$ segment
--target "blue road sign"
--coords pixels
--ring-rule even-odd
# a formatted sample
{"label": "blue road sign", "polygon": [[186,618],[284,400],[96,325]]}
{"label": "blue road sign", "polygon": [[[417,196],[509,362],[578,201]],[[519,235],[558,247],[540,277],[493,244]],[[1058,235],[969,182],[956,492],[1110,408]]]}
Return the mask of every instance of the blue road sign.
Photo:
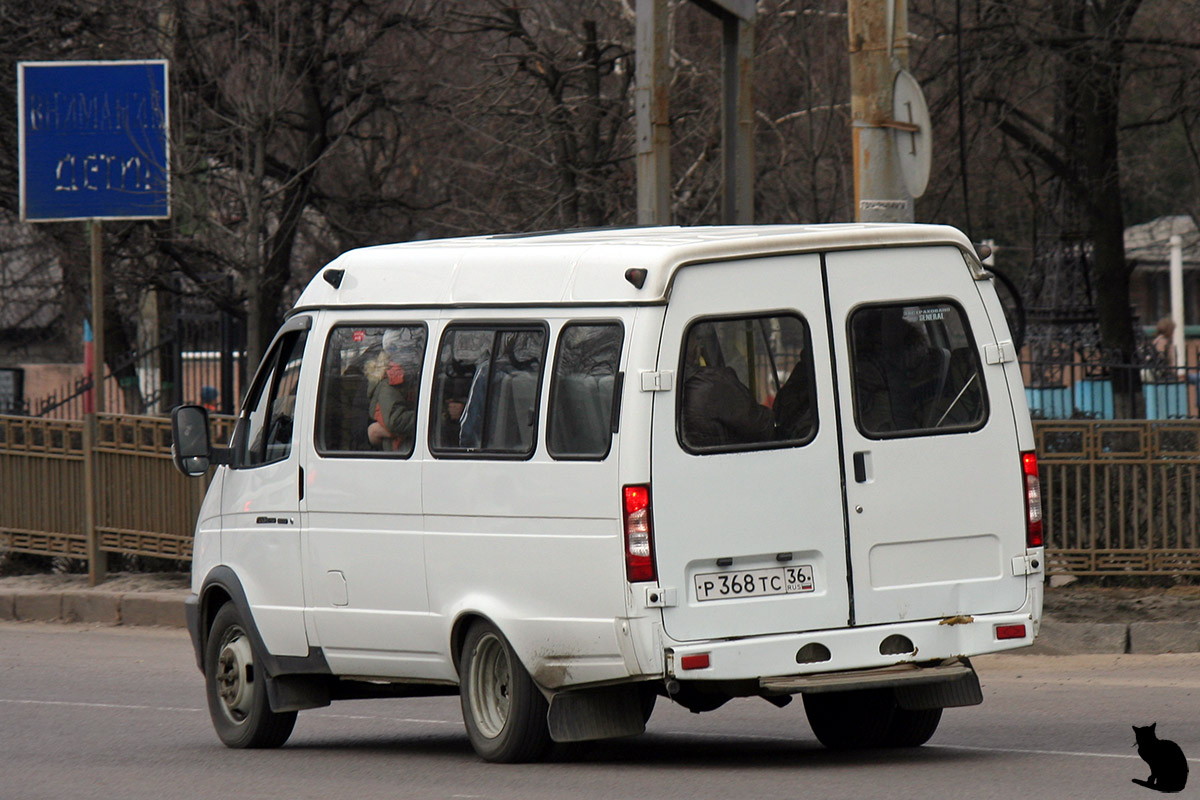
{"label": "blue road sign", "polygon": [[169,217],[169,131],[167,61],[161,60],[96,62],[22,62],[18,64],[21,217],[28,221],[55,221],[79,219],[148,219]]}

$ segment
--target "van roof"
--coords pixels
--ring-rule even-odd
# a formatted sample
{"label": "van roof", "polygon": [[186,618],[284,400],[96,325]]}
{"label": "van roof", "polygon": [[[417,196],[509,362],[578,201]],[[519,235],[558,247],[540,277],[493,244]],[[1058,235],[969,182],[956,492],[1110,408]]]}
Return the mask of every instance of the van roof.
{"label": "van roof", "polygon": [[[750,257],[884,246],[951,245],[973,254],[973,247],[965,235],[953,227],[937,225],[860,223],[852,224],[616,228],[430,240],[366,247],[345,252],[321,270],[299,296],[293,312],[317,307],[598,305],[656,303],[666,299],[674,272],[685,264]],[[625,276],[629,269],[644,269],[647,273],[640,289]],[[342,270],[340,281],[332,279]]]}

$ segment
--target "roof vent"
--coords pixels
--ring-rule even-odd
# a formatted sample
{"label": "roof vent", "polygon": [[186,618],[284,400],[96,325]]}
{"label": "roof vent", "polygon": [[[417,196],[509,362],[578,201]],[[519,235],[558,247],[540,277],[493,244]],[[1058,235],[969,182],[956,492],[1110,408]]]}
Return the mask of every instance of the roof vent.
{"label": "roof vent", "polygon": [[337,289],[339,288],[345,273],[345,269],[328,269],[323,272],[322,276],[326,282],[330,284],[333,288]]}
{"label": "roof vent", "polygon": [[645,268],[631,268],[625,271],[625,279],[637,289],[642,289],[646,280],[648,272]]}

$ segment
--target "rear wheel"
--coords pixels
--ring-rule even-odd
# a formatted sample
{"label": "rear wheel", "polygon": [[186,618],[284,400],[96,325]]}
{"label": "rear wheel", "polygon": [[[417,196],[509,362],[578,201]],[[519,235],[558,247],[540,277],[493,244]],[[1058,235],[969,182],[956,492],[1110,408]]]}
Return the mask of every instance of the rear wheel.
{"label": "rear wheel", "polygon": [[545,753],[551,742],[547,722],[548,703],[525,669],[507,641],[494,625],[478,621],[468,630],[460,660],[460,697],[465,726],[473,748],[483,758],[489,761],[510,763],[537,760]]}
{"label": "rear wheel", "polygon": [[271,748],[281,746],[291,734],[297,717],[297,712],[276,713],[270,709],[266,687],[266,675],[260,664],[241,613],[233,604],[225,604],[218,612],[214,619],[205,650],[205,680],[210,715],[221,742],[232,748]]}
{"label": "rear wheel", "polygon": [[934,734],[939,724],[943,709],[939,708],[932,709],[912,710],[896,708],[885,736],[884,745],[891,747],[918,747],[927,742]]}
{"label": "rear wheel", "polygon": [[803,698],[807,718],[814,733],[826,748],[837,750],[873,748],[885,745],[889,728],[896,705],[893,693],[885,689],[874,689],[831,693],[805,694]]}

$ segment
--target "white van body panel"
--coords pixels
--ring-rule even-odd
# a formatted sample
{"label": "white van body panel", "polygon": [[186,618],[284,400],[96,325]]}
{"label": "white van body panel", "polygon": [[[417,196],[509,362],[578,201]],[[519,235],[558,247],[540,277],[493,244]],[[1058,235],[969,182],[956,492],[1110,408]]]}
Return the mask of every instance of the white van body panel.
{"label": "white van body panel", "polygon": [[[267,648],[275,655],[304,656],[310,651],[304,616],[304,592],[299,485],[301,463],[305,456],[305,447],[296,445],[282,461],[236,469],[224,469],[221,496],[222,513],[221,560],[238,576],[255,623]],[[293,421],[293,442],[312,442],[312,408],[315,401],[316,375],[314,370],[303,370],[300,375]],[[304,352],[305,359],[315,363],[320,357],[320,343],[308,335]]]}
{"label": "white van body panel", "polygon": [[213,568],[222,563],[221,546],[222,505],[222,488],[227,471],[222,468],[216,470],[210,483],[198,514],[193,540],[191,582],[191,593],[198,595],[203,588],[203,581]]}
{"label": "white van body panel", "polygon": [[[305,608],[314,641],[319,643],[332,669],[342,673],[384,676],[403,675],[426,676],[427,669],[444,674],[440,633],[430,618],[424,568],[424,539],[421,491],[422,445],[419,441],[412,459],[323,455],[314,448],[306,448],[303,534],[305,574]],[[323,312],[309,337],[315,349],[310,362],[319,365],[333,325],[378,324],[382,318],[379,312]],[[387,314],[387,324],[426,324],[423,314]]]}
{"label": "white van body panel", "polygon": [[[476,615],[496,623],[518,650],[535,680],[546,687],[611,680],[629,675],[616,621],[627,616],[620,535],[620,495],[617,486],[621,434],[614,436],[608,459],[597,461],[554,461],[545,451],[543,424],[535,453],[530,459],[430,458],[424,461],[422,485],[424,514],[426,567],[430,609],[444,635],[441,640],[446,665],[450,669],[449,632],[463,615]],[[631,309],[599,308],[538,315],[548,326],[550,348],[568,319],[620,321],[628,341],[634,317]],[[528,320],[522,313],[482,313],[473,310],[444,315],[438,337],[450,324]],[[541,391],[539,418],[546,420],[550,393]],[[552,348],[544,365],[547,372],[553,367]]]}

